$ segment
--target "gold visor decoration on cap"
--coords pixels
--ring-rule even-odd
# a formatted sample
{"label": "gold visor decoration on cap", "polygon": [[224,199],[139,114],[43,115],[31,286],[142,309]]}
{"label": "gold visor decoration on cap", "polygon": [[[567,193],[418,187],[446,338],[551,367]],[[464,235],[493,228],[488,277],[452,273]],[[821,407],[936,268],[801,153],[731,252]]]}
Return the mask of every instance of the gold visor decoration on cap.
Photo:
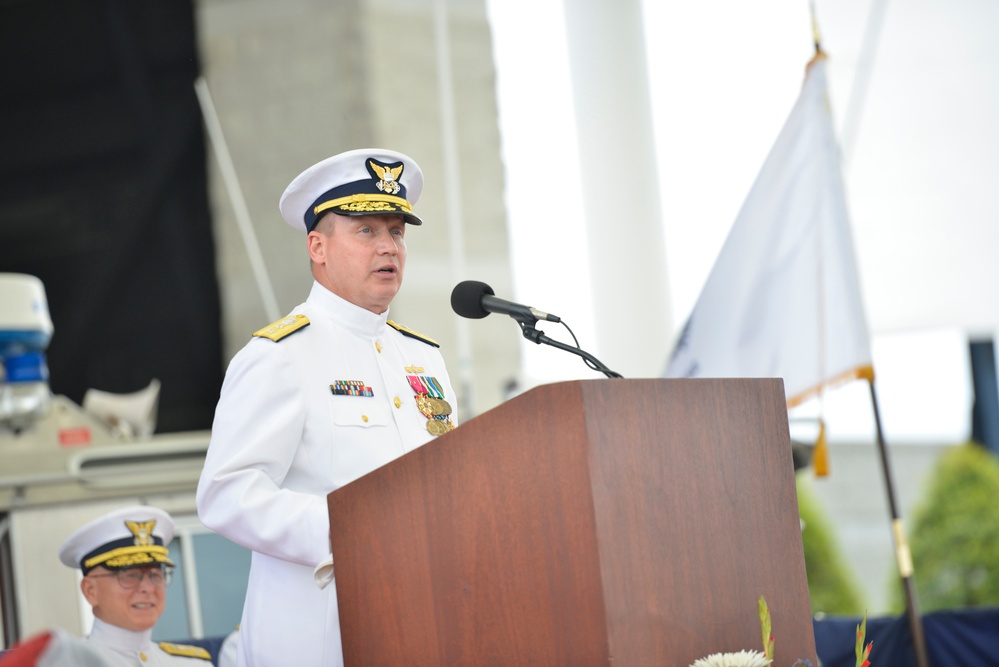
{"label": "gold visor decoration on cap", "polygon": [[169,551],[166,547],[155,545],[137,546],[123,547],[103,553],[84,561],[83,565],[87,570],[99,565],[105,565],[106,567],[117,568],[153,563],[162,563],[173,564],[169,557]]}
{"label": "gold visor decoration on cap", "polygon": [[363,194],[355,194],[331,200],[315,206],[314,211],[315,215],[332,208],[339,208],[345,210],[361,212],[375,212],[382,211],[395,212],[400,210],[406,213],[412,213],[412,206],[406,199],[389,195]]}

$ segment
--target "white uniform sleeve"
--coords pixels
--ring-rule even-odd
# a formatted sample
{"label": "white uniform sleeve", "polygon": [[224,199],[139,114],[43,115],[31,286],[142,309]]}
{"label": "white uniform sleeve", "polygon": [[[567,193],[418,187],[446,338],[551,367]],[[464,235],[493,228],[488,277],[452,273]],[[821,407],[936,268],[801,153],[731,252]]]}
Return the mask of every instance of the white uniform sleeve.
{"label": "white uniform sleeve", "polygon": [[218,663],[218,667],[236,667],[237,663],[237,649],[239,638],[238,629],[227,635],[222,644],[219,651]]}
{"label": "white uniform sleeve", "polygon": [[327,501],[323,489],[283,489],[283,482],[295,460],[305,422],[305,404],[293,368],[279,344],[261,340],[252,342],[233,359],[226,374],[212,429],[211,441],[197,491],[198,516],[207,527],[251,550],[312,568],[329,554]]}

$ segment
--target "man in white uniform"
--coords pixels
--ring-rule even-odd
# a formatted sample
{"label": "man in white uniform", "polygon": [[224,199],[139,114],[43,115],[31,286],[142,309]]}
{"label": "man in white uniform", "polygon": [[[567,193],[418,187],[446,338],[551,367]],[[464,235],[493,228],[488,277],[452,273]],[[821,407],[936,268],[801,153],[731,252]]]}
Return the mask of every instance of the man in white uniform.
{"label": "man in white uniform", "polygon": [[95,623],[86,641],[96,647],[109,664],[118,667],[194,667],[211,665],[210,654],[204,648],[151,641],[152,630],[163,611],[174,565],[167,547],[174,534],[174,523],[169,514],[158,508],[147,506],[135,506],[113,511],[79,528],[62,545],[59,556],[64,565],[82,570],[81,591],[93,610]]}
{"label": "man in white uniform", "polygon": [[242,667],[327,667],[343,665],[336,594],[332,585],[321,588],[331,577],[327,494],[454,428],[455,398],[437,343],[388,320],[388,306],[400,288],[406,263],[406,226],[423,224],[412,211],[424,184],[421,170],[410,157],[383,149],[360,149],[333,156],[307,169],[289,184],[279,203],[283,219],[305,234],[314,282],[307,300],[284,318],[256,332],[229,365],[216,412],[211,442],[196,496],[202,523],[254,552],[239,635],[238,664]]}

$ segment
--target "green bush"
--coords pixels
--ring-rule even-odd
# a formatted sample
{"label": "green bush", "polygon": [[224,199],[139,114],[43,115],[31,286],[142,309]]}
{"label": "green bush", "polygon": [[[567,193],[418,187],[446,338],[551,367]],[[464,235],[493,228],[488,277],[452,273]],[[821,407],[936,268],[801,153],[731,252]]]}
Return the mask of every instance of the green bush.
{"label": "green bush", "polygon": [[804,554],[812,612],[834,615],[860,615],[865,608],[850,572],[835,540],[834,533],[820,506],[811,491],[810,484],[802,474],[797,479],[799,514],[804,524],[802,535]]}
{"label": "green bush", "polygon": [[[909,540],[914,566],[913,578],[920,611],[999,605],[999,460],[980,445],[969,443],[945,450],[932,472],[928,494],[920,503],[915,513]],[[893,610],[904,611],[904,595],[899,581],[891,592]]]}

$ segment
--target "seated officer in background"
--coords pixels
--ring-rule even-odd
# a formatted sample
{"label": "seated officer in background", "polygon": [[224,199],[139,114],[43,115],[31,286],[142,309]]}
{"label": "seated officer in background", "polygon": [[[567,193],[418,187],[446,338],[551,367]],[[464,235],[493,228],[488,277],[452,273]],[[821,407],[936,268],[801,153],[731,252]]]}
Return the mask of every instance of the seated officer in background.
{"label": "seated officer in background", "polygon": [[169,514],[155,507],[133,506],[111,512],[79,528],[62,545],[59,556],[64,565],[82,570],[81,592],[92,607],[95,620],[88,641],[108,657],[108,662],[116,666],[208,666],[211,655],[203,648],[165,643],[154,644],[151,638],[153,628],[163,611],[166,600],[166,589],[172,578],[174,564],[169,557],[167,546],[173,537],[174,523]]}
{"label": "seated officer in background", "polygon": [[86,640],[71,635],[60,629],[55,629],[38,633],[20,642],[8,651],[0,651],[0,667],[113,667],[111,662]]}

